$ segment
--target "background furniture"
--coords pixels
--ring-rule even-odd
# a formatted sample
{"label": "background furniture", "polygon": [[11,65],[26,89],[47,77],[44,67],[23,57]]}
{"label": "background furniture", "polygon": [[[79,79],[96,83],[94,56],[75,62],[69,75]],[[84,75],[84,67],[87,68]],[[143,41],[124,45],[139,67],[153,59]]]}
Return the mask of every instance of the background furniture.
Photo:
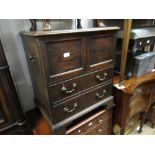
{"label": "background furniture", "polygon": [[[94,25],[95,27],[99,27],[103,25],[108,26],[119,26],[121,30],[122,28],[123,30],[124,20],[126,19],[95,19],[94,21]],[[132,28],[150,27],[155,25],[155,20],[153,19],[132,19]]]}
{"label": "background furniture", "polygon": [[[152,103],[151,101],[154,93],[154,88],[153,90],[155,77],[154,75],[151,71],[146,74],[144,74],[139,77],[133,77],[133,69],[135,66],[134,62],[135,56],[148,52],[153,51],[155,42],[154,41],[155,36],[154,33],[154,27],[148,27],[144,28],[136,28],[131,30],[131,32],[126,62],[126,76],[124,81],[123,79],[123,84],[124,88],[114,87],[113,92],[114,97],[114,101],[116,104],[114,112],[114,122],[113,133],[116,134],[126,134],[136,127],[140,120],[140,127],[138,131],[141,132],[142,130],[142,126],[143,126],[146,115]],[[124,60],[119,60],[121,53],[121,47],[123,40],[124,39],[128,39],[123,37],[123,32],[122,30],[117,33],[117,46],[116,61],[116,65],[115,71],[117,71],[116,68],[120,68],[120,62]],[[113,80],[114,84],[118,84],[120,80],[120,75],[116,75]],[[123,56],[122,59],[124,59]],[[150,63],[151,64],[154,62]]]}
{"label": "background furniture", "polygon": [[[134,61],[134,57],[139,55],[154,51],[155,51],[155,27],[147,27],[143,28],[133,28],[131,31],[131,33],[130,38],[128,51],[126,64],[125,79],[129,78],[133,76]],[[120,68],[120,62],[121,62],[120,58],[122,45],[123,39],[123,30],[122,30],[117,33],[117,46],[115,70],[117,72],[119,72]]]}
{"label": "background furniture", "polygon": [[29,134],[30,132],[27,125],[26,126],[26,121],[25,121],[23,112],[20,106],[20,104],[17,95],[9,69],[6,58],[5,57],[1,41],[0,42],[0,134]]}
{"label": "background furniture", "polygon": [[[155,100],[154,96],[155,94],[155,72],[149,72],[137,78],[133,77],[127,80],[124,80],[124,84],[125,88],[123,89],[119,89],[115,87],[113,93],[114,97],[114,101],[116,104],[114,112],[114,126],[117,125],[120,127],[120,131],[114,131],[115,133],[122,134],[127,134],[135,128],[139,123],[140,121],[140,127],[139,132],[141,132],[147,112],[151,106],[151,105]],[[115,76],[113,81],[114,83],[115,84],[119,82],[119,76]]]}
{"label": "background furniture", "polygon": [[108,27],[104,28],[93,28],[85,30],[81,29],[73,30],[41,32],[21,32],[27,60],[35,93],[35,100],[37,105],[40,109],[47,121],[51,129],[52,134],[111,134],[112,128],[112,116],[113,106],[112,87],[113,67],[115,51],[115,37],[118,27]]}
{"label": "background furniture", "polygon": [[155,125],[155,105],[153,104],[149,109],[147,113],[145,122],[150,121],[152,123],[151,126],[153,129]]}

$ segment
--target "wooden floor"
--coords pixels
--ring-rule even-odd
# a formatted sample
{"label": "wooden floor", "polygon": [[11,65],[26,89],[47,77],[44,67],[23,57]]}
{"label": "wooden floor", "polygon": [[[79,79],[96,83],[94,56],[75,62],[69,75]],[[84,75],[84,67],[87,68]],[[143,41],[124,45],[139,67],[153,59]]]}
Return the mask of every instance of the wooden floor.
{"label": "wooden floor", "polygon": [[[39,111],[38,109],[34,109],[34,110],[29,111],[26,115],[29,122],[33,131],[33,134],[36,135],[50,135],[53,133],[50,130],[50,129],[47,122],[46,121]],[[155,135],[155,128],[151,128],[151,126],[148,121],[145,125],[144,123],[143,132],[140,134],[138,133],[136,129],[130,133],[128,134],[131,135]]]}
{"label": "wooden floor", "polygon": [[43,117],[40,117],[37,122],[35,128],[34,126],[33,131],[34,135],[50,135],[51,133],[50,129],[49,128],[47,123]]}
{"label": "wooden floor", "polygon": [[50,135],[52,134],[49,127],[47,122],[41,114],[39,110],[38,109],[34,109],[26,113],[26,115],[27,119],[30,124],[31,127],[33,131],[34,136],[35,135]]}

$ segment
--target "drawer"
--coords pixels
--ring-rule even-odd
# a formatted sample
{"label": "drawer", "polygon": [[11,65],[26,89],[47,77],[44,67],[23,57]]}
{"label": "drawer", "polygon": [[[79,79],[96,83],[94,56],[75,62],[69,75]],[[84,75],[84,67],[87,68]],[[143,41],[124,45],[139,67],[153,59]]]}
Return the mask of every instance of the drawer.
{"label": "drawer", "polygon": [[96,103],[101,101],[107,97],[111,96],[112,84],[113,83],[109,83],[105,85],[103,85],[87,92],[81,95],[75,97],[65,102],[59,104],[53,105],[53,114],[55,119],[54,120],[55,123],[57,123],[72,116],[77,113],[89,107],[90,106],[94,105]]}
{"label": "drawer", "polygon": [[101,84],[107,81],[108,80],[112,80],[113,71],[113,67],[108,67],[110,68],[103,69],[92,73],[86,74],[83,76],[82,76],[69,80],[56,84],[52,85],[50,85],[50,91],[51,97],[53,102],[58,101],[65,98],[69,97],[74,94],[78,93],[87,89],[95,86],[99,84]]}
{"label": "drawer", "polygon": [[74,37],[69,37],[60,39],[54,39],[47,41],[45,41],[43,45],[44,45],[47,53],[47,64],[50,78],[74,71],[83,69],[84,66],[83,61],[85,51],[83,50],[86,48],[83,48],[83,37],[80,37],[76,36]]}
{"label": "drawer", "polygon": [[131,97],[129,107],[129,117],[131,117],[135,115],[137,113],[144,111],[146,111],[149,105],[149,100],[142,95],[140,96],[135,96]]}
{"label": "drawer", "polygon": [[138,88],[137,86],[135,90],[134,91],[134,95],[138,95],[136,94],[140,95],[138,94],[144,94],[142,95],[151,93],[151,83],[147,82],[143,84],[138,86]]}
{"label": "drawer", "polygon": [[99,125],[95,127],[91,130],[85,133],[85,135],[107,135],[111,134],[111,125],[110,127],[111,123],[109,126],[108,122],[109,124],[108,120],[106,123],[102,124]]}
{"label": "drawer", "polygon": [[67,134],[71,135],[75,135],[84,134],[89,131],[92,130],[99,125],[102,124],[106,125],[107,121],[108,119],[109,121],[109,116],[111,119],[112,112],[108,110],[100,110],[102,111],[98,112],[92,116],[86,119],[74,126],[70,129],[67,132]]}

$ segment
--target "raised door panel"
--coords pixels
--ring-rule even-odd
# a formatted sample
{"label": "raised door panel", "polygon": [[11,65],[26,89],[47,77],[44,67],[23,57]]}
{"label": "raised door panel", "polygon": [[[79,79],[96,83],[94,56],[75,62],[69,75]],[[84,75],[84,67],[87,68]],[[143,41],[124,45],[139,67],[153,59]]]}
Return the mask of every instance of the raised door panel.
{"label": "raised door panel", "polygon": [[90,67],[94,67],[97,66],[99,67],[103,65],[101,64],[109,63],[107,62],[112,63],[114,56],[114,50],[115,44],[114,35],[110,34],[107,34],[103,35],[95,35],[89,36],[88,41],[88,49],[89,53]]}
{"label": "raised door panel", "polygon": [[44,42],[44,47],[47,53],[46,54],[46,60],[48,61],[43,63],[47,63],[47,68],[50,79],[60,77],[64,78],[62,77],[66,74],[70,75],[72,78],[72,73],[76,72],[83,71],[85,66],[84,65],[84,58],[85,50],[83,42],[83,37],[68,37],[63,39],[59,38],[55,39],[49,38],[49,40],[45,41]]}

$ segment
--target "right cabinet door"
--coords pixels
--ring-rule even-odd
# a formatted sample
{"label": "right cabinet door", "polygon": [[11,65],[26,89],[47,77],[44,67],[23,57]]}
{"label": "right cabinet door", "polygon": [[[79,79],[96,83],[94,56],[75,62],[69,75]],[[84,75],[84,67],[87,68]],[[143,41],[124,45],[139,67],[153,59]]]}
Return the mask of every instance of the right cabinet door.
{"label": "right cabinet door", "polygon": [[114,54],[115,41],[114,36],[113,34],[104,34],[100,35],[90,35],[88,38],[88,45],[89,61],[89,67],[92,68],[99,69],[97,68],[103,67],[103,64],[107,63],[111,63],[113,62]]}

